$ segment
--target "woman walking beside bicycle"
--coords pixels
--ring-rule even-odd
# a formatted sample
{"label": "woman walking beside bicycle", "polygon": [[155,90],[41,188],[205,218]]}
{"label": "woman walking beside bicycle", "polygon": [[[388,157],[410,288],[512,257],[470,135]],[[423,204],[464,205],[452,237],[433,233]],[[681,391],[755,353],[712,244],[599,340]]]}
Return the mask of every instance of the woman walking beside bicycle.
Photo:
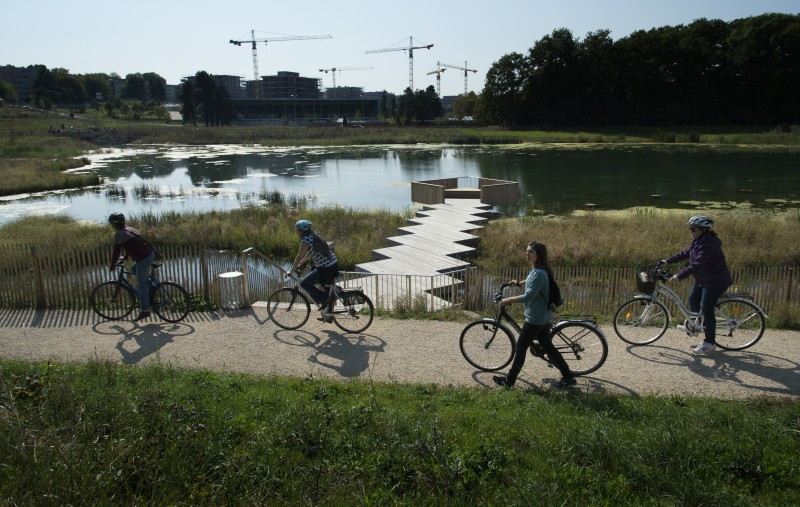
{"label": "woman walking beside bicycle", "polygon": [[672,277],[670,281],[683,280],[693,274],[695,282],[688,296],[689,310],[694,313],[702,313],[704,328],[704,342],[693,347],[694,354],[706,354],[716,349],[716,326],[715,307],[719,298],[733,282],[722,248],[722,243],[717,234],[712,228],[715,221],[706,216],[693,216],[688,222],[690,232],[693,239],[687,248],[661,261],[661,263],[670,264],[688,259],[688,265]]}
{"label": "woman walking beside bicycle", "polygon": [[320,320],[328,318],[326,314],[328,307],[333,301],[328,299],[328,295],[316,287],[317,283],[324,286],[333,284],[339,272],[337,259],[333,251],[325,240],[319,234],[312,230],[312,223],[307,220],[299,220],[295,225],[295,229],[300,239],[299,251],[289,272],[295,272],[309,257],[312,265],[312,271],[301,280],[300,285],[321,307],[323,314]]}
{"label": "woman walking beside bicycle", "polygon": [[[533,241],[528,244],[525,253],[527,259],[532,268],[525,281],[525,291],[522,295],[505,298],[500,301],[501,307],[517,302],[525,304],[525,320],[516,344],[516,349],[511,368],[506,376],[493,376],[494,382],[501,386],[509,387],[513,386],[525,362],[528,349],[534,340],[538,340],[551,362],[561,371],[562,378],[555,386],[561,388],[576,385],[576,380],[563,357],[553,344],[550,329],[550,325],[553,315],[548,308],[549,292],[549,279],[552,275],[552,271],[549,265],[546,246],[539,242]],[[513,279],[510,283],[520,286],[521,282]]]}
{"label": "woman walking beside bicycle", "polygon": [[130,256],[134,262],[132,270],[136,276],[140,307],[140,313],[134,320],[138,321],[149,317],[151,312],[149,296],[149,288],[148,278],[151,266],[156,257],[156,251],[141,235],[135,228],[126,226],[125,216],[121,213],[112,213],[108,219],[109,224],[116,229],[114,236],[114,244],[110,268],[111,272],[115,271],[122,249],[125,249],[126,256]]}

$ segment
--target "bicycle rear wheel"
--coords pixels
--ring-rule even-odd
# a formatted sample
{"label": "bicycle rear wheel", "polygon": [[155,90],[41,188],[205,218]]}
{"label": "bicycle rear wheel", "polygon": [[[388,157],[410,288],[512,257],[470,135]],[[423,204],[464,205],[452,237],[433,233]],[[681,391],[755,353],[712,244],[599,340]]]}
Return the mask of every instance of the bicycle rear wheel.
{"label": "bicycle rear wheel", "polygon": [[304,325],[308,319],[310,314],[310,304],[308,299],[298,289],[288,288],[283,288],[272,293],[268,299],[268,304],[267,308],[271,319],[278,327],[289,330],[297,329]]}
{"label": "bicycle rear wheel", "polygon": [[485,318],[468,324],[461,333],[459,342],[462,355],[472,366],[484,371],[497,371],[504,368],[512,361],[515,351],[515,340],[510,330],[493,319]]}
{"label": "bicycle rear wheel", "polygon": [[123,284],[117,281],[110,281],[102,283],[95,288],[90,295],[90,305],[94,312],[105,319],[114,320],[119,320],[128,316],[133,310],[135,306],[136,298],[135,294]]}
{"label": "bicycle rear wheel", "polygon": [[350,293],[345,297],[338,300],[334,309],[333,319],[336,326],[346,332],[353,333],[358,333],[364,331],[371,325],[374,315],[374,306],[372,302],[364,293],[360,292]]}
{"label": "bicycle rear wheel", "polygon": [[669,323],[669,314],[667,308],[659,301],[653,302],[649,297],[635,297],[619,307],[614,318],[614,329],[617,335],[624,341],[632,345],[646,345],[654,342],[664,335]]}
{"label": "bicycle rear wheel", "polygon": [[765,320],[764,315],[758,307],[746,299],[728,299],[719,301],[715,310],[716,322],[716,345],[725,350],[742,350],[752,346],[760,340],[765,330]]}
{"label": "bicycle rear wheel", "polygon": [[150,300],[153,311],[161,318],[165,321],[173,323],[179,322],[187,316],[191,308],[191,301],[188,293],[183,287],[176,283],[167,281],[159,284],[151,289]]}
{"label": "bicycle rear wheel", "polygon": [[563,357],[574,375],[584,375],[594,372],[604,364],[608,354],[608,345],[604,335],[592,324],[579,321],[565,321],[554,325],[552,343]]}

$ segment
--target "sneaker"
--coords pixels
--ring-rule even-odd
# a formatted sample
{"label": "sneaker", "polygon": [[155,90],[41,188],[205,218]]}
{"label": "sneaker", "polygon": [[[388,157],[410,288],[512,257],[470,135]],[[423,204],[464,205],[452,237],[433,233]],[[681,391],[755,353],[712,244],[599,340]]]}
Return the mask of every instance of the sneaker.
{"label": "sneaker", "polygon": [[576,378],[572,377],[570,378],[563,378],[555,384],[555,387],[560,389],[569,387],[574,386],[578,383],[577,382]]}
{"label": "sneaker", "polygon": [[703,355],[712,352],[716,350],[715,344],[710,343],[706,342],[702,342],[702,343],[693,348],[694,354]]}
{"label": "sneaker", "polygon": [[141,311],[135,319],[132,320],[137,321],[139,321],[150,317],[151,313],[150,311]]}
{"label": "sneaker", "polygon": [[317,320],[323,322],[327,323],[331,323],[333,322],[333,318],[331,315],[330,316],[326,310],[322,310],[319,317],[317,317]]}
{"label": "sneaker", "polygon": [[506,376],[493,376],[493,381],[498,385],[505,388],[509,389],[513,387],[513,382],[509,382]]}

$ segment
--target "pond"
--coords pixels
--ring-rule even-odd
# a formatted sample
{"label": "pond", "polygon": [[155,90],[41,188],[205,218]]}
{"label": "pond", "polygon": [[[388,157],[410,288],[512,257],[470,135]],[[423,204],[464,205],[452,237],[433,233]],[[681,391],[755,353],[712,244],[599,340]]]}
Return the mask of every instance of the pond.
{"label": "pond", "polygon": [[88,154],[91,165],[80,170],[98,172],[106,181],[101,187],[78,191],[54,192],[0,200],[0,224],[33,214],[67,214],[77,219],[103,222],[110,212],[120,211],[130,216],[170,211],[197,212],[231,209],[247,205],[258,205],[277,198],[290,202],[301,201],[310,206],[340,205],[359,209],[381,208],[399,212],[410,208],[410,181],[462,177],[482,177],[518,181],[523,198],[511,212],[523,212],[532,208],[546,212],[565,213],[581,208],[618,209],[644,205],[678,208],[745,207],[770,209],[800,206],[800,178],[796,177],[800,154],[766,152],[722,153],[701,149],[656,149],[631,146],[589,149],[579,146],[562,149],[422,145],[325,148],[316,147],[276,148],[231,145],[193,146],[157,145],[102,150]]}

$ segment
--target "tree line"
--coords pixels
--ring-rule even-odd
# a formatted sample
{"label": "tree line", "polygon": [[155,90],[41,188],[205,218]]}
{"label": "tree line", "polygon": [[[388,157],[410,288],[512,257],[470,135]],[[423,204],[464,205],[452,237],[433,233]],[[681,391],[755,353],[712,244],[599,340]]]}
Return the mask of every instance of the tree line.
{"label": "tree line", "polygon": [[609,29],[590,32],[580,41],[568,29],[560,28],[539,40],[524,54],[514,52],[502,56],[487,72],[484,88],[475,105],[477,115],[483,122],[510,126],[605,125],[646,125],[797,124],[800,120],[800,95],[796,92],[800,77],[800,15],[766,14],[732,21],[699,19],[687,25],[670,26],[638,31],[616,41],[611,40]]}

